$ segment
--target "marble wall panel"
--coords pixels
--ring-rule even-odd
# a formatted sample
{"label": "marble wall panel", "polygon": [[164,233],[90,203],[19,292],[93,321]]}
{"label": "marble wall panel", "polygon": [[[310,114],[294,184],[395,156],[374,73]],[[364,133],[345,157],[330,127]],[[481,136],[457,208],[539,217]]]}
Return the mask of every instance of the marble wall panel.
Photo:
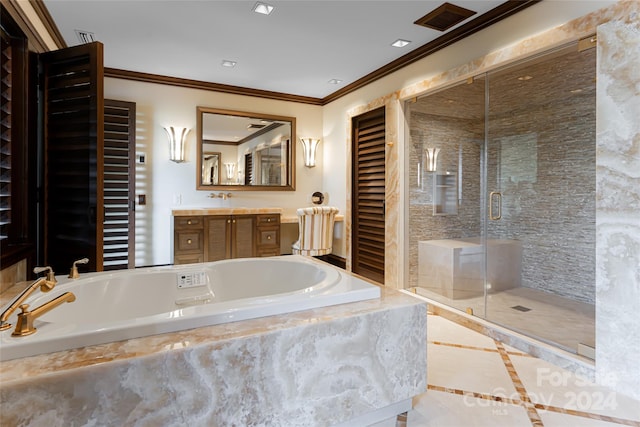
{"label": "marble wall panel", "polygon": [[597,245],[596,254],[596,377],[598,382],[610,385],[618,391],[640,400],[640,370],[637,365],[640,352],[640,123],[640,29],[640,5],[625,20],[613,21],[598,27],[597,113],[598,117],[597,148],[597,187],[596,218]]}

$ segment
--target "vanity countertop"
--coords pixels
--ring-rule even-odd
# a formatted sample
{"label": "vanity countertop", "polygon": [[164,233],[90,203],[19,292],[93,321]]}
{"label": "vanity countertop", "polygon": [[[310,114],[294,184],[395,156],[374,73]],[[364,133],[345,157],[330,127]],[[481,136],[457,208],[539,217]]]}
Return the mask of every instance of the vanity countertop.
{"label": "vanity countertop", "polygon": [[[280,214],[282,218],[280,222],[284,224],[289,223],[298,223],[298,218],[295,210],[292,212],[286,212],[281,208],[270,207],[266,208],[229,207],[217,207],[213,208],[192,208],[172,209],[172,216],[187,216],[210,215],[235,215],[268,214]],[[339,214],[335,216],[335,221],[338,222],[344,221],[344,215]]]}
{"label": "vanity countertop", "polygon": [[171,214],[174,216],[183,216],[206,215],[239,215],[246,214],[244,215],[259,214],[282,214],[283,210],[282,208],[268,207],[270,208],[259,208],[237,207],[217,207],[213,208],[195,208],[173,209]]}

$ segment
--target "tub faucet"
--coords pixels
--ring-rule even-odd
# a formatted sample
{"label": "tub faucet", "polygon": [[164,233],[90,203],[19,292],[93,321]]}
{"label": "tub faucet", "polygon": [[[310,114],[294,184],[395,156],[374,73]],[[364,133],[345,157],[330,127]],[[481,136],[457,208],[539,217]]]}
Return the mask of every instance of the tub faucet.
{"label": "tub faucet", "polygon": [[80,277],[78,270],[77,264],[86,264],[90,261],[89,260],[88,258],[85,258],[74,261],[69,275],[68,278],[76,279]]}
{"label": "tub faucet", "polygon": [[47,266],[48,267],[36,267],[33,271],[37,274],[46,271],[46,276],[37,279],[18,296],[0,316],[0,331],[11,328],[11,324],[6,321],[16,309],[17,309],[39,286],[42,292],[47,292],[53,289],[57,282],[55,275],[51,267]]}
{"label": "tub faucet", "polygon": [[22,336],[27,336],[36,332],[38,330],[33,325],[34,320],[53,309],[66,302],[73,302],[76,298],[74,294],[70,292],[65,292],[59,296],[43,304],[37,308],[31,311],[28,310],[29,306],[28,304],[24,304],[20,305],[21,313],[18,314],[15,331],[11,335],[15,337]]}

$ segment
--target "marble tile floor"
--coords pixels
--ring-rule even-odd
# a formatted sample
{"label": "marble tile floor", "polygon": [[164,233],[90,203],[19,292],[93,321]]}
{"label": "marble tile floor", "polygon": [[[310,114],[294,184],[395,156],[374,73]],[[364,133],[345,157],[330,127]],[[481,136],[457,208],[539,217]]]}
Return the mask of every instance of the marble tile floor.
{"label": "marble tile floor", "polygon": [[[579,344],[584,344],[595,347],[595,309],[594,305],[579,302],[553,294],[526,287],[519,287],[487,295],[487,311],[485,316],[484,301],[484,296],[477,296],[459,299],[450,299],[423,288],[414,288],[418,294],[463,311],[470,307],[476,316],[483,317],[490,321],[542,341],[555,345],[569,352],[577,353]],[[522,311],[511,308],[519,305],[530,310]]]}
{"label": "marble tile floor", "polygon": [[375,424],[370,427],[520,427],[587,427],[640,426],[640,402],[592,383],[570,372],[439,316],[430,314],[427,321],[427,367],[427,391],[413,399],[413,409],[407,413]]}

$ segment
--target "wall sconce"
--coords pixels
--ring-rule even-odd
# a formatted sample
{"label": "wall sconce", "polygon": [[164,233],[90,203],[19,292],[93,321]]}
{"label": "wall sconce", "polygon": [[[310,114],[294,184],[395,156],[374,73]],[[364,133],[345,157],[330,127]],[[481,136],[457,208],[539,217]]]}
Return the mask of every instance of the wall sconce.
{"label": "wall sconce", "polygon": [[318,145],[320,141],[319,139],[309,138],[299,138],[303,145],[304,163],[306,167],[315,167],[316,163],[316,150]]}
{"label": "wall sconce", "polygon": [[440,151],[440,148],[427,148],[423,151],[425,151],[425,168],[427,172],[435,172],[437,169],[437,163],[438,155]]}
{"label": "wall sconce", "polygon": [[191,129],[179,127],[164,127],[169,139],[170,160],[179,163],[185,161],[185,151],[186,137],[190,130]]}
{"label": "wall sconce", "polygon": [[225,168],[228,182],[232,182],[234,177],[235,173],[236,164],[234,163],[228,162],[230,163],[224,163]]}

